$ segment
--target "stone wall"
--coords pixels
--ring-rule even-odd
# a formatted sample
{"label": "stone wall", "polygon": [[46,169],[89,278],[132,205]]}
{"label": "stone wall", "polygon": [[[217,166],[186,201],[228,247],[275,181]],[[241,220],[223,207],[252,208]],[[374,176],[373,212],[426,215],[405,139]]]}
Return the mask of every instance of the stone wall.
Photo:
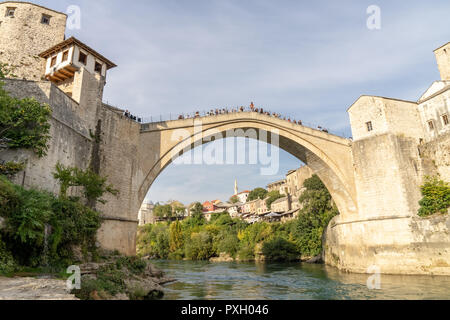
{"label": "stone wall", "polygon": [[436,59],[437,61],[442,80],[450,80],[450,42],[445,45],[435,50]]}
{"label": "stone wall", "polygon": [[450,132],[441,135],[436,139],[427,143],[425,143],[419,146],[419,150],[421,159],[421,164],[424,175],[433,176],[439,175],[444,181],[450,182]]}
{"label": "stone wall", "polygon": [[[448,84],[441,89],[420,102],[419,107],[419,112],[424,133],[424,139],[426,142],[431,141],[443,134],[450,132],[450,125],[444,123],[443,117],[445,114],[450,122],[450,86]],[[428,122],[432,120],[433,128],[430,128]]]}
{"label": "stone wall", "polygon": [[328,227],[324,239],[324,261],[328,264],[348,272],[367,273],[370,266],[378,266],[382,274],[417,274],[450,275],[450,215],[439,215],[427,218],[414,217],[377,219],[341,223],[338,217],[334,218]]}
{"label": "stone wall", "polygon": [[[417,104],[413,102],[399,100],[372,96],[361,96],[348,110],[354,141],[365,139],[388,133],[417,138],[417,143],[423,136],[423,129],[420,118]],[[370,121],[373,129],[369,131],[367,125]]]}
{"label": "stone wall", "polygon": [[136,247],[135,244],[136,233],[138,224],[138,214],[142,201],[138,198],[139,184],[137,180],[137,173],[139,169],[138,160],[138,147],[140,128],[139,124],[125,117],[116,111],[106,106],[102,106],[99,110],[98,119],[100,119],[101,137],[99,153],[100,174],[108,177],[108,182],[112,184],[120,191],[118,198],[107,194],[104,198],[108,201],[105,205],[99,204],[97,207],[107,219],[102,225],[97,238],[104,248],[109,249],[116,249],[124,253],[131,254],[135,254]]}
{"label": "stone wall", "polygon": [[374,137],[353,142],[353,153],[355,173],[355,182],[357,187],[358,211],[359,218],[364,218],[386,216],[410,216],[417,213],[420,196],[420,187],[422,176],[420,169],[420,161],[416,139],[389,134],[385,134]]}
{"label": "stone wall", "polygon": [[[40,80],[44,74],[45,63],[44,59],[40,58],[39,54],[64,40],[65,30],[67,15],[29,3],[24,3],[11,1],[0,3],[0,62],[16,67],[14,74],[21,78],[32,80]],[[16,7],[14,17],[6,17],[6,11],[8,7]],[[43,14],[51,16],[49,25],[41,23],[42,16]]]}
{"label": "stone wall", "polygon": [[26,170],[15,177],[15,182],[26,187],[34,187],[56,193],[59,191],[59,185],[53,178],[52,174],[57,163],[59,162],[67,166],[75,166],[84,169],[88,167],[92,150],[92,139],[89,134],[89,129],[78,115],[80,106],[52,84],[46,81],[33,82],[33,81],[4,79],[5,88],[10,94],[19,98],[28,97],[35,97],[39,102],[49,104],[52,109],[52,116],[50,120],[51,127],[50,132],[51,138],[49,142],[49,149],[46,156],[42,158],[37,157],[32,151],[16,150],[6,150],[0,151],[0,158],[7,161],[26,161]]}

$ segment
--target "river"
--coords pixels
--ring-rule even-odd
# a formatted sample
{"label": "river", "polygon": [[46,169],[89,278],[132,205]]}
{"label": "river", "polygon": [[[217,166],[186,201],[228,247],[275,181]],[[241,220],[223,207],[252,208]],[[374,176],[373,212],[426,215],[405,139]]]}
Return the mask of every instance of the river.
{"label": "river", "polygon": [[408,276],[380,275],[381,290],[369,290],[367,286],[368,275],[343,273],[336,269],[329,266],[294,263],[219,263],[184,261],[171,261],[153,260],[153,264],[166,272],[167,276],[177,279],[174,283],[165,285],[165,299],[170,300],[267,300],[326,300],[355,299],[359,300],[374,299],[441,299],[450,300],[450,277],[434,276]]}

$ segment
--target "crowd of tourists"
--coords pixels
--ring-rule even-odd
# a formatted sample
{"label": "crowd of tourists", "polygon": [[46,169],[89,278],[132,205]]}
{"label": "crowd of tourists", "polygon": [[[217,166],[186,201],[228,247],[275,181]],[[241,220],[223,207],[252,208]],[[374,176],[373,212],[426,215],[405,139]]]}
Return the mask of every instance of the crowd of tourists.
{"label": "crowd of tourists", "polygon": [[[204,113],[203,116],[214,116],[233,113],[252,112],[258,113],[273,117],[293,123],[299,125],[303,125],[302,120],[298,120],[287,117],[283,117],[281,114],[272,112],[265,110],[261,107],[256,107],[252,101],[248,108],[242,106],[235,108],[227,109],[229,108],[213,109]],[[192,114],[185,114],[187,115],[182,114],[178,116],[178,120],[188,119],[195,118],[200,118],[202,114],[198,111]],[[318,129],[324,132],[328,133],[328,130],[318,125]]]}
{"label": "crowd of tourists", "polygon": [[127,109],[126,111],[122,114],[126,117],[130,119],[139,123],[142,123],[142,118],[132,115]]}

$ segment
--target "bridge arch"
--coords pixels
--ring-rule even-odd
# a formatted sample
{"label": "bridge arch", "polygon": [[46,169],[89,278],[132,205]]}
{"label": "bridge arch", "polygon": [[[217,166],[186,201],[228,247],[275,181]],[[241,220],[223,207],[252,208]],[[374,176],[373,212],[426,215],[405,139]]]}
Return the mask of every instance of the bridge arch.
{"label": "bridge arch", "polygon": [[[351,140],[339,137],[320,131],[262,114],[246,112],[247,113],[237,113],[194,119],[172,121],[143,125],[140,135],[139,152],[139,184],[138,199],[140,203],[144,200],[148,191],[161,172],[183,153],[211,141],[211,137],[218,138],[227,138],[226,132],[241,130],[246,133],[249,129],[254,129],[258,135],[254,138],[271,144],[271,134],[276,133],[279,137],[279,148],[291,154],[309,166],[321,179],[330,192],[342,216],[348,217],[357,214],[356,192],[354,181],[351,147]],[[185,132],[180,137],[177,132]]]}

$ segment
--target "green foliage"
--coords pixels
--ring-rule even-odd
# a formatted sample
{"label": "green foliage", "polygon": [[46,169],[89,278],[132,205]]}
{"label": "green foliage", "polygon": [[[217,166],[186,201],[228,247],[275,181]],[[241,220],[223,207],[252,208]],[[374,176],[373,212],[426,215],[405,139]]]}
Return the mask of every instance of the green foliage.
{"label": "green foliage", "polygon": [[4,175],[9,177],[13,176],[24,169],[25,168],[25,164],[24,163],[12,162],[7,162],[3,164],[1,162],[0,165],[0,175]]}
{"label": "green foliage", "polygon": [[246,243],[242,245],[237,254],[239,260],[244,261],[251,261],[255,259],[255,247],[248,243]]}
{"label": "green foliage", "polygon": [[192,227],[201,226],[205,224],[206,220],[203,213],[203,207],[201,203],[197,202],[196,202],[190,210],[191,216],[191,217],[184,222]]}
{"label": "green foliage", "polygon": [[266,190],[262,188],[257,188],[250,192],[250,193],[248,197],[248,201],[252,201],[254,200],[261,199],[261,200],[265,199],[268,193],[267,190]]}
{"label": "green foliage", "polygon": [[271,240],[264,242],[262,250],[263,254],[267,260],[274,261],[294,261],[299,259],[300,254],[296,244],[285,239],[281,237],[278,237]]}
{"label": "green foliage", "polygon": [[12,212],[16,212],[21,205],[21,201],[17,192],[13,184],[9,182],[6,178],[0,175],[0,217],[7,217]]}
{"label": "green foliage", "polygon": [[338,210],[332,203],[331,196],[325,186],[316,174],[312,178],[305,180],[304,185],[306,189],[301,196],[299,200],[302,203],[303,207],[299,214],[295,228],[294,235],[296,239],[296,242],[302,255],[309,256],[315,256],[321,253],[322,249],[322,236],[325,229],[332,218],[338,214]]}
{"label": "green foliage", "polygon": [[222,225],[229,225],[233,224],[233,221],[228,212],[223,212],[221,213],[216,213],[212,214],[210,222],[213,224],[221,226]]}
{"label": "green foliage", "polygon": [[426,217],[437,213],[444,214],[448,213],[448,209],[450,208],[450,184],[441,180],[436,177],[426,177],[424,185],[421,188],[423,199],[419,202],[420,206],[419,212],[419,216]]}
{"label": "green foliage", "polygon": [[0,275],[8,275],[14,272],[18,269],[18,266],[12,255],[7,249],[5,244],[2,240],[1,235],[0,238]]}
{"label": "green foliage", "polygon": [[[298,219],[284,223],[271,223],[261,222],[250,225],[239,219],[232,219],[227,212],[213,214],[209,222],[204,221],[201,204],[196,205],[191,211],[192,217],[184,220],[145,226],[139,229],[138,236],[138,254],[158,258],[202,260],[206,260],[224,253],[243,261],[249,261],[257,259],[290,261],[299,259],[300,255],[311,256],[319,254],[322,248],[322,234],[329,222],[338,212],[332,203],[330,195],[323,184],[317,176],[305,181],[306,190],[301,199],[304,207],[301,211]],[[278,197],[279,193],[272,193],[268,196]]]}
{"label": "green foliage", "polygon": [[169,231],[170,233],[169,237],[170,245],[170,251],[171,253],[175,252],[183,247],[184,243],[184,241],[181,223],[177,221],[170,225]]}
{"label": "green foliage", "polygon": [[140,229],[138,233],[138,239],[137,248],[142,256],[148,256],[161,259],[167,259],[170,252],[170,241],[169,228],[167,224],[163,223],[152,225],[147,225]]}
{"label": "green foliage", "polygon": [[[49,119],[52,112],[48,105],[43,105],[33,98],[18,99],[10,96],[3,87],[4,83],[0,81],[0,143],[4,143],[8,148],[15,149],[19,148],[32,149],[37,155],[41,157],[45,155],[48,149],[48,145],[50,128]],[[10,69],[8,69],[6,65],[0,63],[0,79],[12,74]]]}
{"label": "green foliage", "polygon": [[187,242],[185,248],[185,255],[188,259],[195,260],[207,260],[214,256],[215,253],[213,249],[213,239],[211,235],[207,232],[204,231],[199,233],[193,233],[190,238],[190,241]]}
{"label": "green foliage", "polygon": [[227,233],[223,238],[218,241],[217,250],[218,253],[226,253],[230,255],[232,257],[236,257],[237,253],[239,249],[239,240],[236,233]]}
{"label": "green foliage", "polygon": [[168,204],[166,205],[164,205],[156,204],[153,210],[155,216],[159,217],[160,218],[172,218],[173,214],[172,210],[172,206]]}
{"label": "green foliage", "polygon": [[[38,266],[45,262],[49,263],[53,266],[66,264],[73,261],[73,246],[79,246],[87,251],[93,251],[95,247],[95,237],[101,221],[98,213],[79,203],[65,199],[58,199],[49,193],[31,189],[27,190],[10,182],[5,178],[0,176],[0,216],[5,219],[5,227],[1,231],[2,238],[8,251],[13,253],[13,257],[20,265],[34,267]],[[48,256],[43,257],[45,241],[47,239]]]}
{"label": "green foliage", "polygon": [[278,190],[276,190],[269,192],[267,195],[268,199],[266,200],[266,204],[267,208],[271,208],[272,203],[279,199],[283,197],[279,192]]}
{"label": "green foliage", "polygon": [[117,196],[119,192],[111,185],[107,183],[107,177],[102,177],[96,174],[89,169],[84,170],[74,167],[66,167],[58,162],[55,168],[56,171],[53,174],[54,178],[58,180],[60,184],[60,198],[67,198],[67,192],[69,187],[83,187],[83,193],[87,201],[87,205],[92,208],[94,207],[97,201],[104,204],[106,201],[100,198],[106,193],[108,193]]}
{"label": "green foliage", "polygon": [[191,215],[192,216],[197,214],[202,214],[203,212],[203,205],[201,203],[197,202],[191,207],[190,211]]}

